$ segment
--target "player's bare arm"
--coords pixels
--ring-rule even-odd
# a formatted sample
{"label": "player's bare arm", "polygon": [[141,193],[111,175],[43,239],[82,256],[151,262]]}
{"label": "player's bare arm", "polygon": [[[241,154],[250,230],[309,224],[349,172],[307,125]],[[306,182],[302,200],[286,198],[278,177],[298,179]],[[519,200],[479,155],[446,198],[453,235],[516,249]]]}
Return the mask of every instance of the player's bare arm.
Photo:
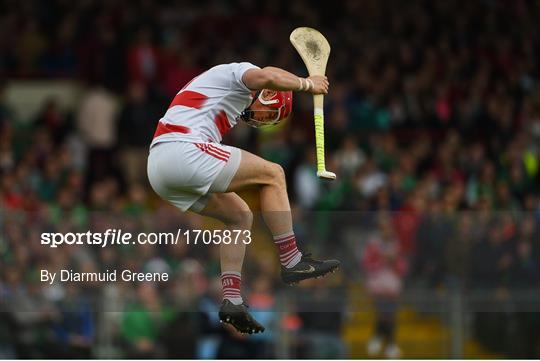
{"label": "player's bare arm", "polygon": [[314,94],[328,94],[329,82],[326,76],[322,75],[314,75],[307,78],[299,77],[285,70],[275,67],[268,66],[261,69],[251,69],[245,72],[242,79],[248,88],[254,90],[260,90],[265,89],[283,91],[305,91]]}

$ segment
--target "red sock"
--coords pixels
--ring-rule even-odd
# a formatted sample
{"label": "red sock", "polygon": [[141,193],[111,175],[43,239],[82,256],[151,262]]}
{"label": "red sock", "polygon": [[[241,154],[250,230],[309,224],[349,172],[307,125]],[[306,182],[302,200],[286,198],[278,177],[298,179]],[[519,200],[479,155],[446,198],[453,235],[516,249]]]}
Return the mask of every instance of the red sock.
{"label": "red sock", "polygon": [[280,261],[283,267],[289,268],[293,267],[300,262],[302,255],[298,249],[296,243],[296,239],[293,231],[279,236],[274,236],[274,242],[276,245],[279,253]]}
{"label": "red sock", "polygon": [[226,299],[236,305],[242,304],[243,302],[240,289],[241,285],[241,275],[239,272],[228,271],[222,272],[221,277],[222,286],[223,294],[223,299]]}

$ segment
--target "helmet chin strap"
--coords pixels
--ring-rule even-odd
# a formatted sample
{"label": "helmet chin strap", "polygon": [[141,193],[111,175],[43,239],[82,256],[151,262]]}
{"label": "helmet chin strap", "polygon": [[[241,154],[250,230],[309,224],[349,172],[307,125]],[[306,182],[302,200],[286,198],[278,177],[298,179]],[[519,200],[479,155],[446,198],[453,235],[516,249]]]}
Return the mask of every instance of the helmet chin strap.
{"label": "helmet chin strap", "polygon": [[262,90],[257,90],[250,104],[239,116],[239,118],[240,118],[246,122],[248,122],[250,118],[249,113],[249,111],[248,111],[255,102],[259,97],[259,96],[262,92]]}
{"label": "helmet chin strap", "polygon": [[262,90],[257,90],[250,104],[247,109],[248,109],[252,106],[262,93]]}

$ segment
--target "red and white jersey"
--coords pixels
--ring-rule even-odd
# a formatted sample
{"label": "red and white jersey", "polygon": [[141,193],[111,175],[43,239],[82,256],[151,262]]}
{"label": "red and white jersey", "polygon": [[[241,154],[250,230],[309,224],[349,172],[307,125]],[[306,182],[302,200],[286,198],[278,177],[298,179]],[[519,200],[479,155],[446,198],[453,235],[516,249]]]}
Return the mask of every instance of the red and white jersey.
{"label": "red and white jersey", "polygon": [[201,74],[193,79],[181,90],[176,95],[165,114],[159,121],[151,146],[160,142],[181,141],[197,143],[204,142],[221,142],[223,135],[236,125],[238,116],[250,105],[252,100],[251,91],[242,80],[244,72],[257,66],[247,62],[218,65]]}

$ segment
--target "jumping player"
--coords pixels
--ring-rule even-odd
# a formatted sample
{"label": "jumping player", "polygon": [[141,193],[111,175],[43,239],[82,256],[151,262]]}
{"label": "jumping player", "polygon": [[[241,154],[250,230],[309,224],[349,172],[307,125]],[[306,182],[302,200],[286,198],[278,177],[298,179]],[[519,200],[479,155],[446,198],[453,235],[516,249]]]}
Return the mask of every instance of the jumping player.
{"label": "jumping player", "polygon": [[[151,145],[148,160],[148,175],[151,186],[157,194],[183,211],[191,211],[220,220],[231,230],[251,230],[253,216],[247,204],[235,192],[254,187],[259,191],[262,216],[273,236],[280,258],[282,280],[289,285],[303,280],[322,276],[337,269],[340,261],[334,260],[320,261],[300,252],[297,247],[283,168],[279,165],[265,160],[249,152],[233,147],[220,144],[223,136],[241,119],[252,125],[277,123],[289,117],[292,109],[292,91],[305,91],[315,94],[327,94],[329,83],[325,76],[314,76],[302,78],[279,68],[271,67],[260,68],[247,62],[218,65],[196,77],[180,90],[159,122]],[[245,242],[220,244],[221,276],[223,291],[223,301],[219,314],[220,320],[231,324],[241,333],[255,333],[264,331],[264,327],[251,317],[241,297],[241,272],[245,251]]]}

